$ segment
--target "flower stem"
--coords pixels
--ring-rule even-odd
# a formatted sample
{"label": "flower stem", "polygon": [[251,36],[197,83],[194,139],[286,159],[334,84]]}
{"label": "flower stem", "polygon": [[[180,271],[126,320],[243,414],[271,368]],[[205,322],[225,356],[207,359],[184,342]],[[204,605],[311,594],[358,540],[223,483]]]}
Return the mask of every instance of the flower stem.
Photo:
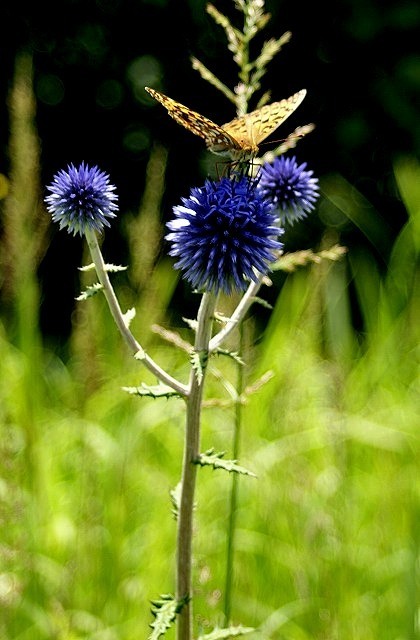
{"label": "flower stem", "polygon": [[222,329],[210,340],[209,347],[210,352],[216,350],[234,329],[239,326],[250,307],[254,301],[254,299],[262,284],[263,276],[260,276],[257,282],[251,282],[247,290],[230,318]]}
{"label": "flower stem", "polygon": [[[226,565],[224,611],[225,627],[228,627],[231,621],[232,597],[233,570],[235,547],[235,542],[238,496],[238,488],[239,474],[233,474],[232,481],[229,505],[229,517],[227,537]],[[239,459],[239,455],[243,410],[243,405],[241,398],[244,386],[244,373],[243,366],[239,364],[237,366],[237,385],[236,383],[237,398],[235,406],[235,421],[233,439],[232,455],[234,459]],[[243,343],[243,324],[239,325],[240,335],[240,339],[239,352],[242,353]]]}
{"label": "flower stem", "polygon": [[129,328],[125,320],[118,301],[108,276],[95,232],[92,230],[86,230],[85,235],[96,270],[101,285],[110,310],[118,329],[131,351],[135,354],[142,352],[141,360],[148,369],[160,380],[178,392],[181,396],[186,396],[188,392],[187,387],[164,371],[148,354],[144,352],[141,346],[134,337]]}
{"label": "flower stem", "polygon": [[[178,518],[177,549],[177,586],[176,595],[178,602],[186,600],[186,604],[182,608],[177,620],[177,640],[192,640],[192,634],[192,546],[194,501],[197,467],[195,463],[199,455],[201,410],[205,372],[205,365],[203,363],[202,376],[197,375],[197,370],[191,369],[189,390],[187,402],[187,411],[182,476],[181,494]],[[198,322],[195,343],[195,351],[199,356],[207,357],[209,340],[211,335],[213,317],[217,297],[209,293],[204,293],[197,317]]]}

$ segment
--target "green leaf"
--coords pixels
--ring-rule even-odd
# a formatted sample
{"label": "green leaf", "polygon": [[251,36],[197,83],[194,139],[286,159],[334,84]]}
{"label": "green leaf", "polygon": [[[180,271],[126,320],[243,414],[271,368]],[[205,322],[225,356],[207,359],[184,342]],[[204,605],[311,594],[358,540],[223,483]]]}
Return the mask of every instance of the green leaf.
{"label": "green leaf", "polygon": [[231,627],[223,629],[215,628],[211,633],[199,636],[197,640],[220,640],[247,634],[256,630],[254,628],[246,627],[240,625],[236,627]]}
{"label": "green leaf", "polygon": [[198,457],[193,463],[198,464],[201,466],[211,466],[215,469],[223,469],[227,471],[247,475],[253,477],[257,477],[254,473],[239,465],[238,465],[236,460],[224,460],[223,457],[225,452],[214,453],[214,447],[201,454]]}
{"label": "green leaf", "polygon": [[245,365],[245,363],[241,357],[240,356],[238,352],[235,352],[220,348],[218,348],[215,353],[218,355],[227,356],[231,358],[237,363],[241,365]]}
{"label": "green leaf", "polygon": [[135,318],[136,314],[136,312],[135,308],[129,308],[123,315],[123,319],[125,324],[127,328],[130,326],[131,321]]}
{"label": "green leaf", "polygon": [[[105,264],[104,266],[104,270],[111,273],[112,272],[119,272],[127,270],[127,266],[116,265],[110,264]],[[80,271],[85,272],[95,270],[95,266],[93,262],[89,264],[78,268]]]}
{"label": "green leaf", "polygon": [[191,319],[184,317],[182,317],[182,319],[190,329],[191,329],[195,332],[197,329],[198,324],[196,319]]}
{"label": "green leaf", "polygon": [[146,355],[146,354],[143,348],[139,347],[141,348],[134,354],[134,358],[137,360],[141,361],[145,359]]}
{"label": "green leaf", "polygon": [[153,630],[151,634],[149,635],[148,640],[158,640],[171,626],[175,619],[177,613],[181,611],[182,607],[186,604],[187,600],[177,601],[171,594],[165,594],[160,596],[160,599],[151,601],[152,605],[151,613],[155,616],[155,621],[149,625]]}
{"label": "green leaf", "polygon": [[204,372],[207,365],[208,357],[208,350],[198,352],[194,351],[191,356],[190,360],[191,364],[196,376],[198,384],[200,385],[203,379]]}
{"label": "green leaf", "polygon": [[182,397],[179,393],[170,387],[162,383],[155,385],[148,385],[142,382],[141,385],[137,387],[122,387],[123,390],[132,395],[136,395],[142,397],[150,397],[154,399],[160,398],[164,397],[168,399],[174,397]]}
{"label": "green leaf", "polygon": [[103,287],[99,282],[95,283],[95,284],[87,286],[85,290],[75,299],[78,301],[83,301],[95,295],[104,288]]}

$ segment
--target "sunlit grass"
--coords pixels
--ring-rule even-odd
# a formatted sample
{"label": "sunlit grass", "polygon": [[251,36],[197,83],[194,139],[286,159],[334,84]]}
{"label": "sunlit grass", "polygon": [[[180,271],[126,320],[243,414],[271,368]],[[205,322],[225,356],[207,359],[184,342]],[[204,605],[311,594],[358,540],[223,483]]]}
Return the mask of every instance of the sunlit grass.
{"label": "sunlit grass", "polygon": [[[410,219],[394,243],[387,276],[381,276],[370,253],[352,252],[338,264],[313,266],[289,275],[257,346],[245,350],[247,384],[252,384],[268,369],[275,375],[255,394],[249,396],[245,409],[240,462],[258,474],[258,479],[240,477],[232,609],[233,621],[262,628],[255,638],[412,640],[415,636],[419,503],[418,460],[419,372],[419,285],[418,281],[419,171],[411,162],[397,165],[396,176]],[[7,310],[0,334],[0,637],[6,640],[132,640],[146,637],[150,621],[149,600],[174,589],[175,526],[169,494],[180,478],[184,412],[183,402],[132,398],[121,391],[121,386],[153,381],[125,351],[101,298],[92,299],[76,315],[69,359],[65,363],[40,345],[36,329],[20,341],[15,326],[22,326],[25,290],[22,286],[16,304]],[[199,473],[195,541],[196,623],[204,632],[221,622],[230,478],[222,472],[203,469]],[[163,322],[175,281],[170,263],[161,262],[151,273],[147,293],[140,301],[143,322]],[[204,410],[203,449],[231,450],[234,408],[215,405]],[[147,344],[158,360],[181,378],[188,374],[187,356],[153,336]],[[348,285],[353,282],[363,326],[357,333],[352,324]],[[229,398],[218,378],[209,376],[208,397]],[[211,365],[234,381],[234,365],[219,358]],[[121,280],[122,296],[134,304],[128,281]]]}

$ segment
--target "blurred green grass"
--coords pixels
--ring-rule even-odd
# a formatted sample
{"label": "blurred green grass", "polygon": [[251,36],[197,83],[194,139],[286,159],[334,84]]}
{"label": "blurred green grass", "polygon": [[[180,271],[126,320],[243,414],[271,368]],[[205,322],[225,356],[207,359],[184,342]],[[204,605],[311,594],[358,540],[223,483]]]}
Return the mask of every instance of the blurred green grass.
{"label": "blurred green grass", "polygon": [[[414,263],[403,265],[415,225],[413,220],[394,244],[393,270],[405,272],[404,283],[396,281],[392,272],[382,279],[363,255],[325,268],[317,266],[289,275],[260,344],[249,353],[251,382],[269,368],[276,374],[257,394],[251,396],[245,410],[241,463],[257,472],[258,479],[241,478],[233,606],[235,619],[247,625],[262,626],[265,638],[382,638],[415,638],[416,609],[416,558],[418,538],[418,278]],[[90,301],[94,314],[96,361],[90,366],[99,370],[94,388],[84,391],[79,354],[66,364],[45,350],[36,363],[39,396],[32,405],[30,426],[24,408],[34,392],[25,353],[13,346],[3,329],[1,340],[1,554],[0,599],[2,610],[0,633],[6,640],[147,637],[148,600],[173,588],[175,524],[170,512],[169,492],[179,479],[183,424],[183,402],[139,400],[124,396],[119,387],[145,378],[120,345],[101,299]],[[200,470],[195,541],[196,615],[204,631],[221,620],[220,591],[223,585],[229,479],[222,473]],[[234,411],[216,406],[204,412],[203,447],[230,448]],[[355,281],[367,330],[358,336],[349,322],[347,288],[349,276]],[[153,341],[160,361],[186,375],[187,363],[170,348]],[[220,383],[209,378],[209,395],[224,395]],[[230,366],[217,360],[215,366],[231,376]]]}
{"label": "blurred green grass", "polygon": [[[419,282],[420,168],[405,159],[396,165],[395,177],[410,220],[395,240],[386,275],[380,274],[369,252],[351,252],[339,263],[315,265],[288,275],[264,332],[256,341],[251,318],[247,323],[246,376],[250,385],[269,369],[275,374],[245,405],[240,463],[258,473],[258,480],[240,477],[237,540],[232,609],[234,621],[262,629],[254,638],[298,640],[351,639],[412,640],[418,632],[418,564],[419,516],[418,445],[419,403]],[[69,359],[64,362],[42,343],[34,315],[28,331],[25,301],[29,291],[34,310],[37,290],[34,270],[27,267],[26,278],[15,288],[15,298],[4,314],[0,335],[0,638],[7,640],[131,640],[148,637],[149,600],[174,589],[175,524],[168,495],[180,477],[184,414],[182,401],[139,400],[125,395],[119,387],[151,380],[126,353],[100,296],[80,306],[75,316]],[[221,622],[230,476],[202,468],[198,484],[195,541],[195,611],[197,628],[206,631]],[[185,380],[189,366],[186,357],[148,332],[152,322],[168,323],[166,313],[176,281],[170,263],[162,259],[151,272],[140,299],[136,330],[160,363]],[[204,409],[202,448],[231,449],[235,407],[216,403]],[[234,380],[234,365],[219,358],[211,362],[207,396],[230,400],[219,376]],[[351,320],[350,281],[355,289],[364,331],[356,331]],[[119,291],[129,305],[135,296],[129,281],[120,281]],[[347,195],[343,181],[336,178],[325,193]],[[157,235],[151,218],[140,233]]]}

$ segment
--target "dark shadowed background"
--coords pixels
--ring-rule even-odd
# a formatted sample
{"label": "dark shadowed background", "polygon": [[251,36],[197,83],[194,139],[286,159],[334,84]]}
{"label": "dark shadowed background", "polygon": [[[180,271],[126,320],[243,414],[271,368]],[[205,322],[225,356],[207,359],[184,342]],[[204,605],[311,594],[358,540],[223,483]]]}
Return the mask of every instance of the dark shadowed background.
{"label": "dark shadowed background", "polygon": [[[16,54],[23,50],[33,51],[38,130],[42,148],[41,167],[43,184],[50,182],[54,173],[71,162],[96,164],[109,173],[118,190],[122,215],[137,210],[141,197],[147,160],[154,140],[164,143],[170,151],[162,218],[167,219],[174,204],[203,178],[200,161],[204,153],[202,141],[179,127],[143,91],[144,84],[154,86],[221,124],[234,116],[232,106],[191,68],[190,55],[194,55],[232,87],[237,82],[236,69],[225,46],[224,32],[205,12],[205,1],[147,0],[116,1],[66,0],[59,3],[7,3],[3,9],[1,43],[1,142],[0,173],[8,174],[8,126],[7,95],[13,75]],[[392,169],[395,158],[419,153],[420,56],[419,51],[420,6],[417,1],[341,0],[337,2],[266,2],[272,18],[264,34],[265,40],[291,30],[294,38],[272,63],[262,89],[271,89],[273,100],[281,99],[306,86],[308,93],[305,102],[281,130],[284,136],[299,124],[315,121],[317,130],[297,146],[298,160],[306,161],[320,178],[339,173],[372,203],[395,235],[407,218],[395,191]],[[75,293],[74,271],[80,262],[81,244],[51,229],[52,241],[39,270],[44,289],[42,323],[46,334],[67,334],[69,313]],[[305,227],[296,228],[288,239],[290,249],[316,245],[328,221],[315,214]],[[108,259],[124,263],[125,247],[116,222],[113,233],[106,238]],[[340,241],[348,247],[369,243],[353,224],[341,224]],[[220,1],[215,5],[235,21],[241,19],[232,2]],[[386,265],[387,254],[376,255],[376,247],[369,246],[381,269]],[[58,272],[64,285],[59,292],[53,286]],[[54,288],[54,300],[48,298]]]}

